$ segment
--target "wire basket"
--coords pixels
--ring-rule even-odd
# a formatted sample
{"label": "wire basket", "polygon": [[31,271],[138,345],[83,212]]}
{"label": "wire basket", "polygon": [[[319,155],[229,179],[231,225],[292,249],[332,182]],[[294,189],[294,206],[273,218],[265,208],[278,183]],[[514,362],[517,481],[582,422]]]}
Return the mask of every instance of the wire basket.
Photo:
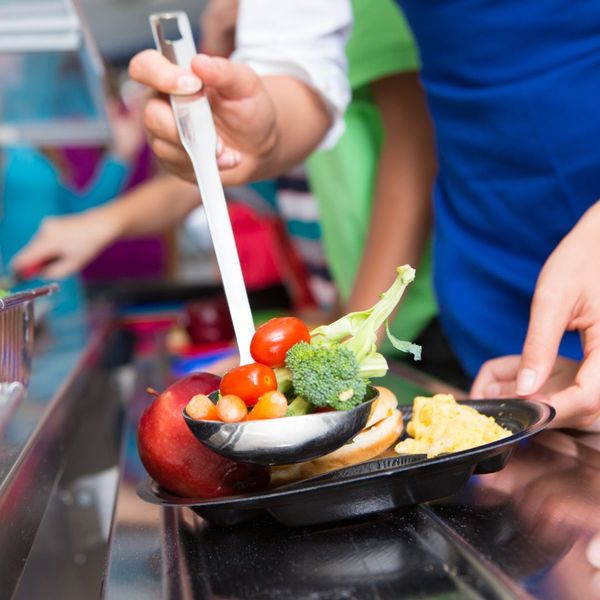
{"label": "wire basket", "polygon": [[58,289],[57,283],[44,286],[0,298],[0,409],[3,404],[9,403],[24,392],[27,387],[30,378],[34,336],[34,318],[33,305],[36,298],[50,294]]}

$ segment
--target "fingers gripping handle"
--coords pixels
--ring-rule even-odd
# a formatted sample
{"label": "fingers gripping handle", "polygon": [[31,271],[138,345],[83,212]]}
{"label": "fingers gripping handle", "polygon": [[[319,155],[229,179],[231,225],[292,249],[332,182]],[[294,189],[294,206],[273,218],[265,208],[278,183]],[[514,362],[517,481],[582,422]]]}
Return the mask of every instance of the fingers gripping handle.
{"label": "fingers gripping handle", "polygon": [[[193,151],[206,153],[207,160],[214,156],[216,149],[217,137],[208,100],[205,93],[201,91],[193,95],[171,95],[171,104],[174,111],[181,140],[189,155]],[[184,12],[176,11],[165,13],[155,13],[150,16],[150,23],[156,48],[170,61],[190,71],[192,58],[197,54],[188,17]],[[197,145],[197,148],[190,147],[191,144]]]}
{"label": "fingers gripping handle", "polygon": [[[171,95],[171,103],[182,143],[192,162],[206,214],[209,227],[237,340],[241,365],[253,362],[248,348],[255,330],[249,303],[216,159],[216,132],[208,100],[203,91],[191,96]],[[196,52],[188,17],[182,12],[151,14],[150,21],[157,49],[168,59],[189,70],[191,61]]]}

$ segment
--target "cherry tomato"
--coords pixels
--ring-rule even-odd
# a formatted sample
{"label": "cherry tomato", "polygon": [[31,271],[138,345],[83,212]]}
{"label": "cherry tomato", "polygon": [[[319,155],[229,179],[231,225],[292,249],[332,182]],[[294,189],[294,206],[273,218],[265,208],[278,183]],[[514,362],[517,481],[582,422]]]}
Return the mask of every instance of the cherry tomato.
{"label": "cherry tomato", "polygon": [[281,392],[276,390],[267,392],[261,396],[256,404],[248,414],[247,420],[252,420],[276,418],[284,417],[288,408],[288,404],[286,398]]}
{"label": "cherry tomato", "polygon": [[238,422],[244,420],[248,413],[247,406],[241,398],[232,394],[227,394],[220,397],[216,406],[217,415],[222,422]]}
{"label": "cherry tomato", "polygon": [[258,363],[254,363],[235,368],[227,372],[223,377],[220,384],[220,391],[222,395],[231,394],[238,396],[245,402],[247,406],[253,406],[264,393],[273,390],[277,389],[277,381],[274,371],[268,366]]}
{"label": "cherry tomato", "polygon": [[281,317],[272,319],[260,326],[256,331],[251,341],[250,352],[255,361],[273,367],[284,366],[286,353],[292,346],[301,341],[310,342],[310,332],[304,323],[296,317]]}
{"label": "cherry tomato", "polygon": [[217,410],[215,405],[206,394],[196,394],[186,406],[186,412],[192,419],[199,420],[218,420]]}

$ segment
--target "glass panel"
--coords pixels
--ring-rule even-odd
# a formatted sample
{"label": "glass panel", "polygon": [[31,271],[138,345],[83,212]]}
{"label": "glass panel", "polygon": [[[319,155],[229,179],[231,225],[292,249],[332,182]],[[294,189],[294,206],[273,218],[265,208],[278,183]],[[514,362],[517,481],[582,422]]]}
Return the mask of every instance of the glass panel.
{"label": "glass panel", "polygon": [[91,39],[69,0],[37,0],[33,2],[0,0],[0,126],[0,146],[24,142],[38,145],[97,144],[106,142],[110,133],[106,116],[102,66]]}
{"label": "glass panel", "polygon": [[53,49],[75,49],[79,46],[81,35],[78,17],[70,0],[0,0],[0,51],[29,51]]}

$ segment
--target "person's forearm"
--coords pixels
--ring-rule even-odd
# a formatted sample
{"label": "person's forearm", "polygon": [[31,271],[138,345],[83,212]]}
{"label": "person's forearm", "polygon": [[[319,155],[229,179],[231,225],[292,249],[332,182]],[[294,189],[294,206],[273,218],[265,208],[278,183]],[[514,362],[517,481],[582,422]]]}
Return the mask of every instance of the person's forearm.
{"label": "person's forearm", "polygon": [[200,202],[199,192],[195,186],[172,176],[161,176],[141,184],[114,201],[96,210],[99,217],[111,223],[115,238],[142,236],[161,232],[180,223]]}
{"label": "person's forearm", "polygon": [[264,84],[273,102],[276,112],[276,128],[265,160],[255,174],[254,179],[261,179],[279,175],[300,163],[314,150],[323,138],[331,124],[331,118],[322,98],[306,84],[294,78],[285,76],[268,76],[263,78]]}
{"label": "person's forearm", "polygon": [[363,310],[374,304],[394,278],[396,266],[407,263],[417,267],[430,233],[432,209],[431,204],[431,191],[436,168],[432,130],[422,93],[415,74],[405,74],[373,84],[373,94],[381,112],[386,134],[380,157],[374,193],[372,217],[361,263],[347,306],[347,310]]}

